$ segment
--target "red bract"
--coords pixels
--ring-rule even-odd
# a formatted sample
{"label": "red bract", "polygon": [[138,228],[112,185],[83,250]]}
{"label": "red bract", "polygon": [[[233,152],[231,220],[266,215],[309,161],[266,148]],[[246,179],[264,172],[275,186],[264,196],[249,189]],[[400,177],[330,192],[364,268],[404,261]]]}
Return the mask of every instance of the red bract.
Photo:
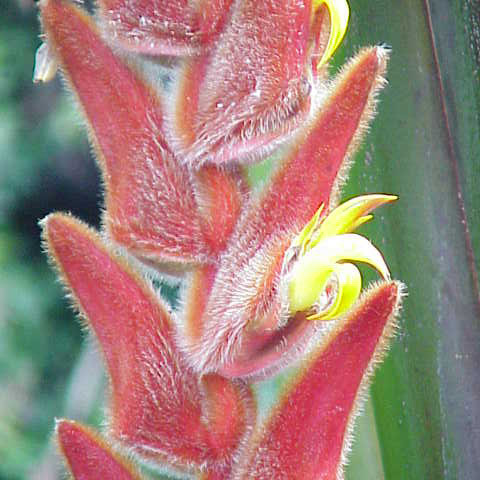
{"label": "red bract", "polygon": [[114,42],[130,50],[151,55],[177,55],[197,53],[209,47],[221,31],[229,14],[229,10],[233,0],[202,0],[195,2],[188,0],[179,0],[175,1],[167,0],[100,0],[99,4],[102,21],[105,29]]}
{"label": "red bract", "polygon": [[84,479],[101,478],[105,480],[137,480],[141,478],[135,471],[134,466],[124,458],[112,451],[105,441],[89,429],[74,422],[62,420],[58,422],[56,431],[61,450],[65,457],[69,468],[76,479]]}
{"label": "red bract", "polygon": [[231,18],[220,40],[212,50],[201,56],[188,61],[179,75],[176,101],[172,108],[172,123],[175,136],[173,142],[187,163],[196,166],[205,162],[224,163],[231,159],[249,155],[257,158],[267,149],[271,149],[279,139],[295,128],[307,114],[310,106],[311,83],[309,77],[311,1],[281,0],[270,1],[245,0],[233,4]]}
{"label": "red bract", "polygon": [[54,214],[45,219],[45,243],[65,283],[72,289],[77,305],[100,343],[111,382],[111,407],[109,431],[112,436],[126,442],[147,457],[185,467],[227,463],[244,436],[253,414],[249,390],[242,384],[236,384],[216,375],[197,376],[191,371],[175,345],[172,319],[166,308],[147,284],[121,258],[117,258],[103,243],[97,235],[79,222],[66,215]]}
{"label": "red bract", "polygon": [[[93,336],[99,341],[110,381],[109,421],[103,438],[76,423],[59,421],[56,433],[68,466],[76,479],[141,478],[142,461],[205,479],[281,478],[340,479],[357,409],[375,365],[380,361],[393,335],[402,286],[391,279],[380,253],[364,238],[349,232],[370,218],[368,211],[395,198],[380,195],[359,197],[359,202],[336,208],[350,158],[373,115],[376,94],[382,85],[388,54],[381,46],[362,50],[333,80],[327,78],[324,65],[316,61],[332,49],[327,32],[335,32],[336,1],[223,1],[101,1],[98,26],[83,10],[63,0],[42,0],[41,16],[47,40],[82,108],[105,184],[105,208],[102,233],[95,232],[69,215],[54,213],[43,221],[45,247]],[[297,369],[266,421],[258,421],[252,383],[294,363]],[[250,192],[242,161],[261,159],[281,142],[286,142],[272,179],[261,192]],[[158,275],[174,273],[183,284],[181,310],[171,312],[148,279],[153,267]],[[165,88],[152,80],[153,56],[197,54],[171,68],[176,79]],[[361,281],[348,261],[364,261],[378,269],[385,278],[358,297]],[[294,309],[291,285],[303,291],[302,278],[308,278],[305,289],[320,294],[314,303]],[[315,259],[318,271],[296,268],[308,254]],[[344,245],[351,239],[351,250],[339,252],[335,245]],[[311,317],[332,321],[327,329]]]}

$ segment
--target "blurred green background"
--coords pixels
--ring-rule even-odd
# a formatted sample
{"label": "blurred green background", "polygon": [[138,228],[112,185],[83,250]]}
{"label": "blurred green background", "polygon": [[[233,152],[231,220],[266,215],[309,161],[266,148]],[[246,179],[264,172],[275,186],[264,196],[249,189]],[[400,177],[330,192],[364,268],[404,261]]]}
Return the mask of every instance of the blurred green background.
{"label": "blurred green background", "polygon": [[[394,276],[406,282],[409,292],[401,319],[399,335],[386,362],[373,382],[372,395],[361,418],[347,475],[349,480],[370,479],[404,480],[457,479],[477,480],[480,469],[480,318],[478,286],[480,259],[480,2],[476,0],[351,0],[352,18],[345,42],[336,57],[334,69],[363,45],[385,42],[393,47],[388,76],[389,85],[380,96],[379,113],[356,160],[344,196],[377,191],[400,194],[400,202],[379,212],[376,221],[363,229],[386,255]],[[96,352],[83,335],[42,252],[37,221],[53,210],[68,210],[92,225],[98,225],[101,197],[98,174],[77,112],[58,78],[46,85],[35,85],[31,82],[35,49],[40,45],[36,8],[31,0],[2,0],[0,22],[0,480],[61,478],[61,463],[50,441],[55,417],[67,416],[93,424],[101,423],[104,379]],[[264,385],[265,390],[275,391],[275,380]]]}
{"label": "blurred green background", "polygon": [[[100,197],[97,170],[90,156],[89,147],[71,101],[65,94],[58,78],[46,85],[33,85],[32,80],[34,53],[40,43],[36,7],[30,0],[5,0],[1,3],[0,27],[0,479],[54,479],[61,462],[50,454],[49,441],[56,416],[68,415],[93,421],[98,413],[98,400],[103,380],[99,366],[90,347],[82,350],[82,334],[62,296],[62,291],[41,250],[38,221],[53,210],[68,210],[94,225],[98,223]],[[85,377],[86,369],[77,367],[86,364],[92,367]]]}

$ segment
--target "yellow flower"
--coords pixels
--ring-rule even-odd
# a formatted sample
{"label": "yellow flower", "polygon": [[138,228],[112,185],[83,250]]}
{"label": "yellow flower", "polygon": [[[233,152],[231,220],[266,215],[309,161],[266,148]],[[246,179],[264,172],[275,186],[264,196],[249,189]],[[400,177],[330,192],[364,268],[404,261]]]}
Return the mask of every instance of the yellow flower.
{"label": "yellow flower", "polygon": [[360,294],[362,282],[359,270],[351,261],[365,263],[376,269],[384,279],[390,279],[390,273],[381,252],[364,237],[351,232],[373,217],[368,213],[379,206],[396,200],[397,196],[377,194],[372,194],[354,198],[340,205],[324,218],[319,219],[324,206],[322,205],[311,220],[294,240],[286,256],[284,269],[293,264],[287,275],[289,309],[291,314],[302,311],[307,312],[307,319],[330,320],[339,316],[349,310]]}

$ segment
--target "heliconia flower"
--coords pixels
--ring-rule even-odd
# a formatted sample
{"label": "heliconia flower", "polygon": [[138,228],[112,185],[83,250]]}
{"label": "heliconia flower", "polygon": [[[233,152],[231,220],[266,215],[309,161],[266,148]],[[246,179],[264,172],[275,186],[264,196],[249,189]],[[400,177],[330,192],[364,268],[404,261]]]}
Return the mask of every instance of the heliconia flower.
{"label": "heliconia flower", "polygon": [[[50,79],[58,64],[83,111],[105,184],[105,207],[101,233],[68,215],[54,212],[42,222],[44,246],[92,336],[98,341],[110,382],[109,410],[103,434],[64,419],[57,423],[57,440],[74,479],[143,479],[143,463],[204,480],[277,479],[341,480],[355,418],[375,366],[382,360],[393,334],[403,286],[391,280],[386,261],[374,245],[353,230],[372,218],[370,211],[397,198],[386,194],[362,195],[339,205],[339,193],[352,157],[374,113],[376,96],[383,84],[388,52],[384,47],[364,48],[331,80],[325,66],[345,34],[350,10],[344,0],[211,0],[190,1],[102,0],[96,20],[66,0],[40,0],[41,16],[45,37],[34,76],[39,82]],[[264,421],[258,418],[252,382],[295,365],[273,409]],[[249,191],[244,162],[262,158],[284,141],[273,175],[262,191]],[[196,55],[172,66],[174,81],[162,87],[145,70],[145,55]],[[171,311],[151,282],[152,266],[158,275],[174,273],[182,284],[179,310]],[[356,262],[367,263],[378,271],[383,280],[364,290]]]}
{"label": "heliconia flower", "polygon": [[398,197],[383,195],[368,195],[354,198],[338,207],[320,221],[320,216],[323,205],[294,241],[285,255],[283,271],[288,270],[285,281],[288,291],[288,307],[290,315],[302,311],[309,311],[307,320],[316,319],[329,320],[335,318],[349,310],[360,294],[361,288],[361,277],[358,268],[348,261],[364,262],[377,269],[385,280],[390,278],[390,273],[380,252],[365,238],[359,235],[348,233],[372,218],[372,215],[364,215],[381,204],[395,200]]}
{"label": "heliconia flower", "polygon": [[[254,478],[270,478],[267,473],[276,469],[280,479],[279,459],[256,460],[250,465],[233,466],[232,450],[243,452],[241,458],[257,457],[254,449],[260,435],[263,439],[259,450],[266,453],[270,445],[293,457],[295,472],[310,470],[315,473],[321,470],[318,464],[327,464],[330,470],[340,468],[341,451],[348,446],[347,425],[351,418],[354,401],[365,386],[375,361],[379,360],[394,329],[394,319],[399,299],[399,285],[393,282],[382,284],[365,294],[358,307],[347,316],[307,357],[306,364],[312,363],[316,368],[303,367],[303,372],[286,389],[281,402],[265,425],[257,425],[253,443],[246,441],[254,421],[251,395],[246,385],[232,383],[219,376],[195,377],[182,360],[172,340],[172,326],[167,313],[150,287],[133,272],[123,259],[113,255],[97,235],[69,216],[54,213],[44,221],[45,244],[65,283],[71,289],[77,305],[100,342],[111,381],[111,403],[109,435],[143,457],[191,472],[209,471],[209,479],[220,472],[223,478],[237,478],[236,469],[266,469],[263,474],[256,474]],[[61,447],[76,478],[95,478],[90,458],[100,458],[88,453],[89,449],[103,448],[102,458],[110,453],[107,447],[81,427],[61,422],[58,432]],[[303,409],[319,409],[297,432],[301,435],[303,448],[285,451],[291,443],[292,429],[277,433],[282,417],[294,415],[304,416]],[[316,446],[315,455],[309,453],[309,462],[299,470],[297,455],[302,458],[304,449]],[[129,465],[110,452],[113,472],[124,467],[128,472]],[[334,421],[330,418],[335,408],[343,414]],[[325,431],[326,418],[332,425]],[[331,430],[330,437],[325,439],[325,432]],[[344,406],[339,408],[339,394]],[[70,447],[79,442],[83,447]],[[283,478],[296,478],[294,473]],[[329,397],[329,389],[336,394]]]}

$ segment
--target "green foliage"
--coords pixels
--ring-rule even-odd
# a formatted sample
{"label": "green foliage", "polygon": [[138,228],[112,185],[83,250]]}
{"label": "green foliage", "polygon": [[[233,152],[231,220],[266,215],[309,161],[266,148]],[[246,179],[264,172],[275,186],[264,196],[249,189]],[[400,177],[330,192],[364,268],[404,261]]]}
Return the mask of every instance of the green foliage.
{"label": "green foliage", "polygon": [[[35,470],[34,465],[41,460],[51,435],[54,417],[63,413],[68,379],[81,347],[81,333],[61,298],[61,289],[42,255],[37,221],[53,209],[79,209],[88,217],[98,216],[95,197],[96,180],[94,167],[88,159],[88,146],[81,130],[77,128],[71,103],[63,94],[59,81],[45,86],[35,86],[31,82],[34,52],[39,43],[37,18],[34,4],[10,2],[3,4],[0,19],[0,320],[0,478],[22,479]],[[77,181],[86,182],[82,187]]]}
{"label": "green foliage", "polygon": [[[345,49],[349,55],[358,45],[385,42],[393,48],[388,74],[389,86],[382,94],[378,114],[363,150],[358,157],[348,184],[347,195],[365,192],[384,191],[401,195],[398,204],[380,213],[382,220],[367,227],[369,237],[380,246],[389,262],[393,275],[406,283],[408,288],[398,337],[387,360],[377,374],[373,387],[373,399],[386,479],[472,479],[478,477],[480,453],[480,384],[478,374],[480,363],[480,311],[477,273],[480,259],[480,198],[478,189],[480,148],[479,6],[476,2],[426,1],[359,1],[352,2],[353,15]],[[350,478],[368,478],[352,465]]]}

